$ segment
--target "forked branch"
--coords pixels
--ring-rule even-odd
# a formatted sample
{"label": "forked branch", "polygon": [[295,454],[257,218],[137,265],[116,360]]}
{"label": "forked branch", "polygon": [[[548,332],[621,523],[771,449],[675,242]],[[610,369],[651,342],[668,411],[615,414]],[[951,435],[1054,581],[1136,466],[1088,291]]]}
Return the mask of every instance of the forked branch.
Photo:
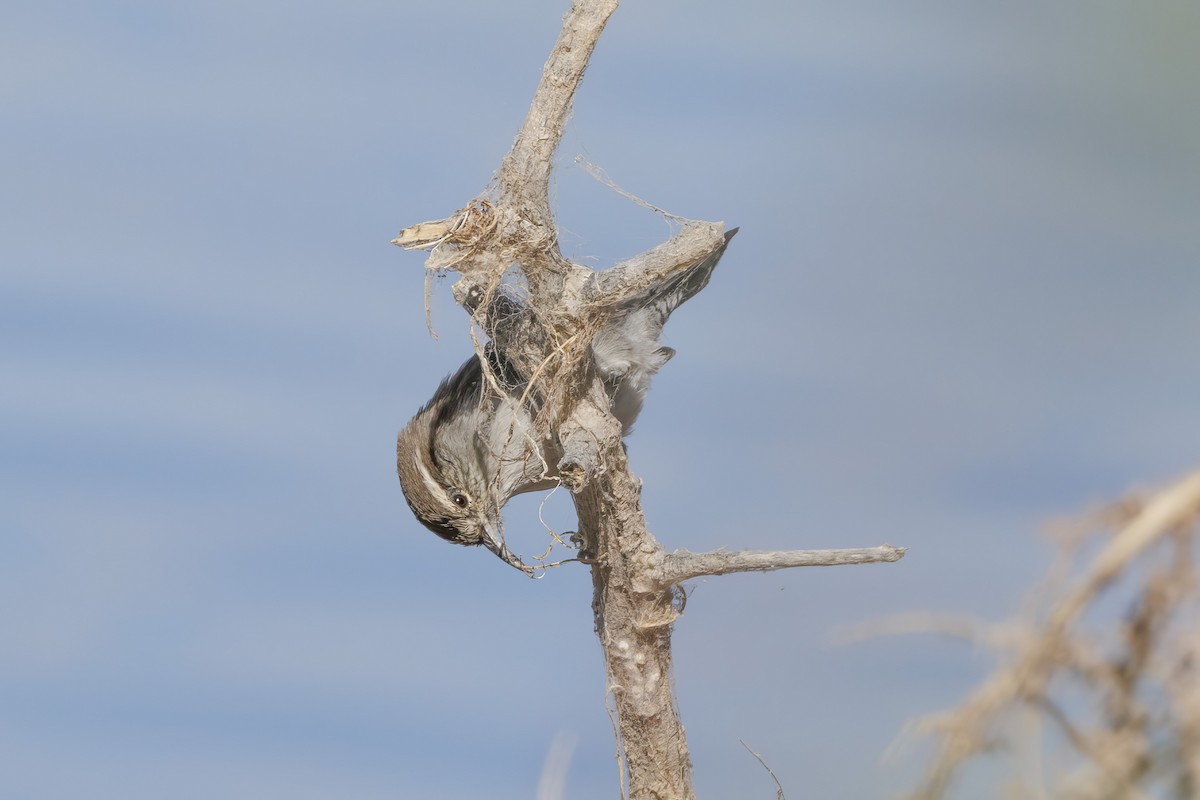
{"label": "forked branch", "polygon": [[[446,219],[409,227],[394,242],[407,248],[432,249],[428,269],[452,269],[462,276],[454,295],[491,338],[491,343],[523,374],[540,380],[541,419],[549,420],[538,456],[545,463],[557,463],[557,473],[544,475],[571,487],[592,576],[595,627],[603,647],[629,800],[687,800],[694,797],[687,743],[672,694],[671,623],[678,615],[671,586],[690,577],[802,566],[895,561],[904,554],[902,548],[772,553],[667,554],[647,530],[640,503],[641,484],[627,466],[620,423],[611,415],[610,396],[590,357],[592,337],[606,322],[626,316],[642,294],[677,277],[708,258],[717,258],[732,234],[721,223],[685,221],[671,240],[599,274],[563,259],[548,197],[549,176],[571,104],[596,43],[619,0],[574,0],[544,71],[526,119],[489,192]],[[514,263],[522,273],[529,295],[519,313],[498,314],[501,281]]]}

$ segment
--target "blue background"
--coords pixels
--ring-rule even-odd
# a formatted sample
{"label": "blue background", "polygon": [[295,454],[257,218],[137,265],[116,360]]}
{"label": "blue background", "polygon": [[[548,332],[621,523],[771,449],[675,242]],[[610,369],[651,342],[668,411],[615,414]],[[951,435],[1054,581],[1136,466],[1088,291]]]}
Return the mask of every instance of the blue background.
{"label": "blue background", "polygon": [[[573,744],[566,797],[614,798],[617,774],[586,570],[574,564],[531,582],[484,551],[448,547],[413,521],[394,478],[394,434],[470,349],[464,314],[435,286],[436,343],[425,333],[421,258],[387,244],[403,226],[448,215],[483,190],[518,129],[567,2],[90,2],[17,0],[0,32],[0,793],[4,798],[532,798],[552,740]],[[707,290],[673,317],[665,341],[680,352],[660,376],[629,446],[650,526],[668,549],[846,547],[893,543],[912,548],[900,564],[697,580],[675,637],[678,692],[702,797],[769,797],[774,784],[736,740],[746,739],[797,797],[884,798],[909,784],[923,748],[880,762],[905,720],[955,703],[990,666],[988,655],[940,638],[898,638],[835,646],[839,629],[896,611],[925,609],[1004,617],[1049,561],[1038,527],[1130,489],[1163,482],[1200,462],[1200,14],[1192,2],[807,2],[630,1],[612,18],[577,100],[553,190],[566,254],[598,269],[662,241],[669,226],[593,181],[572,159],[581,154],[628,190],[673,213],[743,227]],[[546,542],[535,499],[512,503],[506,521],[516,550],[529,555]],[[557,531],[574,527],[561,492],[544,512]]]}

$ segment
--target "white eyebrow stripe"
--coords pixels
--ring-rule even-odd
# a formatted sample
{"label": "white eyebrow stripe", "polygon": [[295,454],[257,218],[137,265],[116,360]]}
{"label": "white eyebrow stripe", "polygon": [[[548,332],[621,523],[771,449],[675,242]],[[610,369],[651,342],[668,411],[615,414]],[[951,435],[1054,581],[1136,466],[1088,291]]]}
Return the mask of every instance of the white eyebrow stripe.
{"label": "white eyebrow stripe", "polygon": [[419,472],[426,487],[434,497],[439,497],[444,501],[448,502],[449,498],[447,493],[443,487],[434,479],[419,456],[415,456],[413,460],[414,464]]}

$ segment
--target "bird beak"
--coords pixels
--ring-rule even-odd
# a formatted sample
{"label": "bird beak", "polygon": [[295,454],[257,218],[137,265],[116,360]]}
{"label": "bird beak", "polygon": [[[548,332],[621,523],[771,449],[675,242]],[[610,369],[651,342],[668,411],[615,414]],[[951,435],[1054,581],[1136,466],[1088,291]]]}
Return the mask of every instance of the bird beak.
{"label": "bird beak", "polygon": [[510,565],[529,575],[533,575],[534,569],[525,563],[508,549],[498,529],[491,525],[485,525],[483,543],[485,547]]}

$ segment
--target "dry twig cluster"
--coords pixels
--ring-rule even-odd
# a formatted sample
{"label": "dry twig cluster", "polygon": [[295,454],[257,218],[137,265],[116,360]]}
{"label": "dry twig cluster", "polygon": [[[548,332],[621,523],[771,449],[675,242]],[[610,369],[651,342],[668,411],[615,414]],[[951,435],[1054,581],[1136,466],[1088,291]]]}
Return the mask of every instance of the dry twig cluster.
{"label": "dry twig cluster", "polygon": [[[1200,475],[1198,471],[1159,491],[1132,496],[1057,531],[1061,557],[1047,584],[1033,599],[1026,619],[989,628],[964,620],[912,621],[902,627],[931,629],[983,642],[1003,654],[1003,664],[957,708],[920,722],[917,729],[935,734],[938,750],[915,797],[932,800],[948,796],[952,784],[979,756],[997,752],[1040,759],[1046,764],[1009,772],[1027,776],[1011,786],[1007,796],[1075,800],[1138,800],[1151,797],[1190,800],[1200,795],[1200,589],[1196,559],[1197,538],[1200,533]],[[1109,607],[1115,604],[1125,610],[1115,625]],[[1042,727],[1051,733],[1041,741]]]}

